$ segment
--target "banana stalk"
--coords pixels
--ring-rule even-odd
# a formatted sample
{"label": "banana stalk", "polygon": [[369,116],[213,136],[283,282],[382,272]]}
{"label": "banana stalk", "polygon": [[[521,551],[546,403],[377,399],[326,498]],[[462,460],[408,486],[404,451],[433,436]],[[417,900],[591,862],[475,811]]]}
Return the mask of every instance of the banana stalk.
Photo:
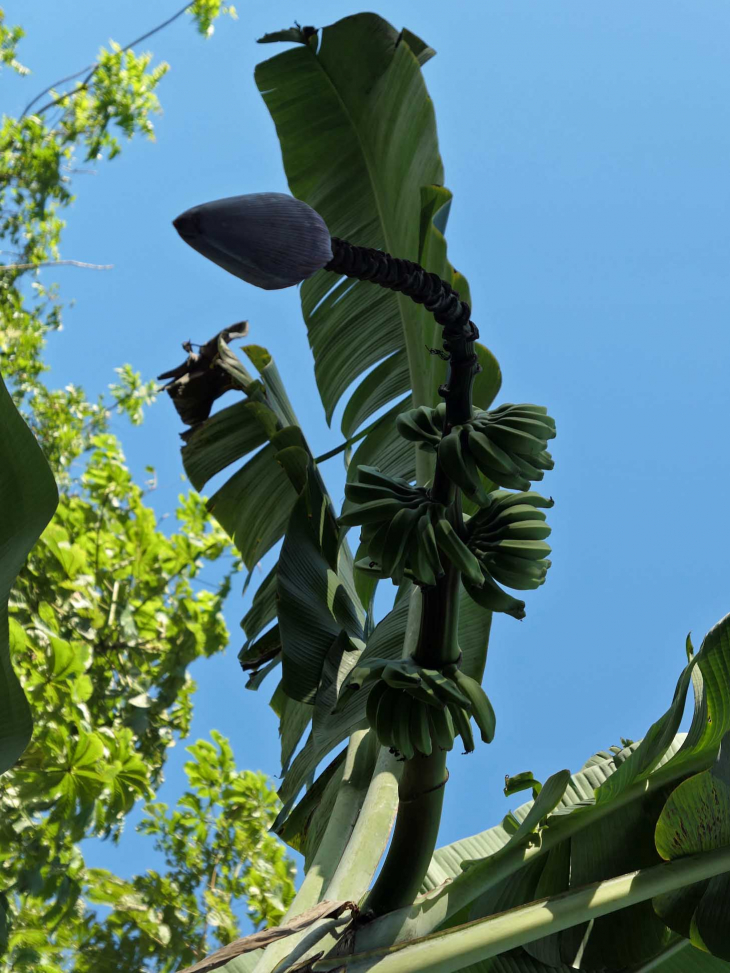
{"label": "banana stalk", "polygon": [[[445,785],[448,778],[445,749],[434,747],[430,755],[418,753],[406,761],[399,787],[399,806],[393,838],[381,872],[363,906],[365,910],[376,915],[382,915],[411,903],[418,892],[428,867],[438,836]],[[449,561],[444,564],[445,573],[432,584],[423,588],[420,630],[413,657],[415,662],[424,668],[441,670],[444,666],[459,662],[458,630],[459,602],[461,573],[456,564]],[[472,414],[472,385],[479,368],[473,347],[479,332],[470,320],[470,307],[459,301],[460,313],[438,322],[443,324],[444,349],[449,352],[449,368],[446,383],[440,390],[445,402],[444,435],[452,428],[468,421]],[[464,536],[460,495],[437,461],[431,492],[432,501],[446,506],[455,541]]]}

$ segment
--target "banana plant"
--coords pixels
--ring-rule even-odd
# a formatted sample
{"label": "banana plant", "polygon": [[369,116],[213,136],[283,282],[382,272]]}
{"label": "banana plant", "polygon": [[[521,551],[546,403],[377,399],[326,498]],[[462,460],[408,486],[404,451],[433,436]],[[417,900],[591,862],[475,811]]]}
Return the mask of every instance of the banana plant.
{"label": "banana plant", "polygon": [[[451,197],[443,182],[434,115],[420,68],[435,52],[409,30],[398,31],[375,14],[360,14],[319,30],[298,27],[261,38],[295,45],[257,66],[255,78],[276,127],[291,195],[264,192],[202,203],[174,220],[182,240],[246,284],[268,289],[298,286],[321,398],[328,420],[352,383],[359,381],[343,409],[341,446],[314,457],[269,352],[244,344],[245,364],[229,346],[247,327],[225,328],[169,373],[168,391],[184,424],[183,465],[197,490],[242,457],[250,457],[209,500],[209,509],[235,541],[248,568],[281,541],[277,564],[259,587],[242,624],[247,639],[238,657],[252,689],[279,673],[271,704],[280,719],[283,807],[273,829],[305,858],[305,881],[276,935],[239,941],[190,969],[266,973],[276,970],[513,973],[728,969],[730,941],[730,615],[717,623],[696,653],[691,645],[670,706],[641,739],[591,756],[577,774],[561,769],[543,783],[526,774],[506,780],[507,795],[531,788],[532,798],[494,827],[445,847],[436,847],[449,755],[492,742],[498,721],[483,684],[492,613],[522,618],[529,607],[520,595],[542,586],[549,572],[550,498],[533,488],[554,466],[548,446],[557,431],[545,405],[493,403],[501,383],[500,368],[473,323],[467,281],[448,261],[444,236]],[[344,507],[336,511],[319,466],[341,454],[348,468]],[[397,587],[392,609],[376,623],[372,599],[382,578]],[[695,709],[688,733],[678,732],[690,686]],[[216,398],[231,391],[238,401],[210,415]]]}

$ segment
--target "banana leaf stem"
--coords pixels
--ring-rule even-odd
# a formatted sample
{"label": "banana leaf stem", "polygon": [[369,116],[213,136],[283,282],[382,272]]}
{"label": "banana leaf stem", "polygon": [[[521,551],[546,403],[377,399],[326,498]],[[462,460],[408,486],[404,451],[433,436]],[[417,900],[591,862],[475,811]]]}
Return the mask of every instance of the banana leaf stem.
{"label": "banana leaf stem", "polygon": [[364,952],[323,959],[313,964],[314,973],[345,967],[351,973],[455,973],[543,937],[627,908],[658,896],[728,872],[730,868],[730,846],[695,854],[582,886],[560,894],[530,902],[510,910],[457,926],[408,942]]}
{"label": "banana leaf stem", "polygon": [[382,423],[386,416],[382,416],[361,430],[355,435],[345,441],[327,452],[319,456],[314,458],[314,462],[318,464],[324,462],[345,451],[352,445],[362,439]]}

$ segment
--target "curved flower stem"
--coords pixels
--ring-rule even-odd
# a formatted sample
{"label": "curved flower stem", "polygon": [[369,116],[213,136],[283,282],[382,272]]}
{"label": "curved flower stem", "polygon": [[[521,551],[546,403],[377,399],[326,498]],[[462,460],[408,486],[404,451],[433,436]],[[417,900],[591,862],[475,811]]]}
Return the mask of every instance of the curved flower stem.
{"label": "curved flower stem", "polygon": [[[324,269],[362,280],[367,280],[405,295],[426,308],[443,328],[443,344],[449,363],[446,383],[438,389],[446,404],[444,432],[471,419],[473,380],[480,369],[474,347],[479,332],[470,319],[470,307],[448,283],[411,261],[399,259],[381,251],[355,246],[337,238],[332,238],[333,260]],[[435,847],[439,829],[445,786],[448,777],[445,752],[437,750],[427,758],[420,754],[405,762],[399,789],[399,808],[392,842],[382,870],[363,907],[378,916],[412,903],[419,891]],[[460,573],[450,565],[444,576],[434,586],[423,588],[420,632],[413,656],[421,665],[437,669],[459,659],[458,628]],[[459,492],[448,479],[437,461],[431,493],[434,499],[450,508],[450,516],[457,530],[463,530]]]}

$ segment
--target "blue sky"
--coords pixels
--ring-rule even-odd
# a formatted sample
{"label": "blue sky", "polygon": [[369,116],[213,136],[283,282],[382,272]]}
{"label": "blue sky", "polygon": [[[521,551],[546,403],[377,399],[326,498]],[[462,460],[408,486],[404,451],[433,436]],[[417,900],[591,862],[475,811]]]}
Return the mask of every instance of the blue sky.
{"label": "blue sky", "polygon": [[[543,485],[557,502],[551,513],[553,564],[546,586],[528,596],[528,619],[495,618],[485,683],[498,715],[497,740],[468,757],[451,756],[441,843],[489,827],[518,802],[502,797],[503,776],[530,769],[541,779],[564,766],[576,771],[591,754],[627,736],[638,739],[669,704],[684,658],[684,638],[691,629],[696,640],[730,609],[730,528],[723,501],[730,472],[728,383],[730,280],[730,75],[727,70],[728,6],[705,0],[602,4],[571,0],[467,0],[370,3],[256,1],[239,5],[239,21],[222,20],[207,41],[181,20],[143,46],[173,65],[158,91],[163,105],[155,144],[135,142],[96,175],[79,175],[61,256],[115,266],[110,272],[58,269],[63,296],[76,300],[49,346],[52,383],[82,383],[90,394],[101,391],[127,360],[148,379],[181,360],[180,342],[204,339],[234,320],[249,319],[251,339],[272,351],[315,452],[337,445],[339,412],[327,430],[295,289],[265,293],[227,275],[183,245],[169,223],[181,210],[202,201],[246,192],[287,190],[273,124],[253,82],[254,65],[284,47],[255,45],[256,37],[294,22],[324,26],[345,15],[369,9],[423,37],[439,54],[423,69],[436,111],[447,184],[454,194],[448,229],[450,259],[470,279],[474,319],[504,372],[501,400],[547,404],[558,423],[554,469]],[[4,80],[2,109],[15,115],[38,90],[90,62],[110,37],[124,44],[174,12],[174,2],[18,1],[5,3],[7,20],[27,28],[19,58],[34,70],[28,79]],[[193,739],[215,727],[231,739],[240,766],[278,773],[278,749],[268,683],[257,695],[245,691],[236,659],[245,602],[236,591],[226,610],[233,642],[225,654],[192,667],[198,684]],[[161,398],[139,430],[114,422],[138,478],[151,463],[160,481],[151,501],[161,516],[173,510],[181,479],[177,421],[170,403]],[[88,861],[128,875],[152,865],[148,841],[130,830],[119,850],[96,842],[88,847]],[[184,748],[173,749],[161,798],[173,803],[183,786]],[[344,476],[338,457],[324,467],[332,496],[341,501]]]}

